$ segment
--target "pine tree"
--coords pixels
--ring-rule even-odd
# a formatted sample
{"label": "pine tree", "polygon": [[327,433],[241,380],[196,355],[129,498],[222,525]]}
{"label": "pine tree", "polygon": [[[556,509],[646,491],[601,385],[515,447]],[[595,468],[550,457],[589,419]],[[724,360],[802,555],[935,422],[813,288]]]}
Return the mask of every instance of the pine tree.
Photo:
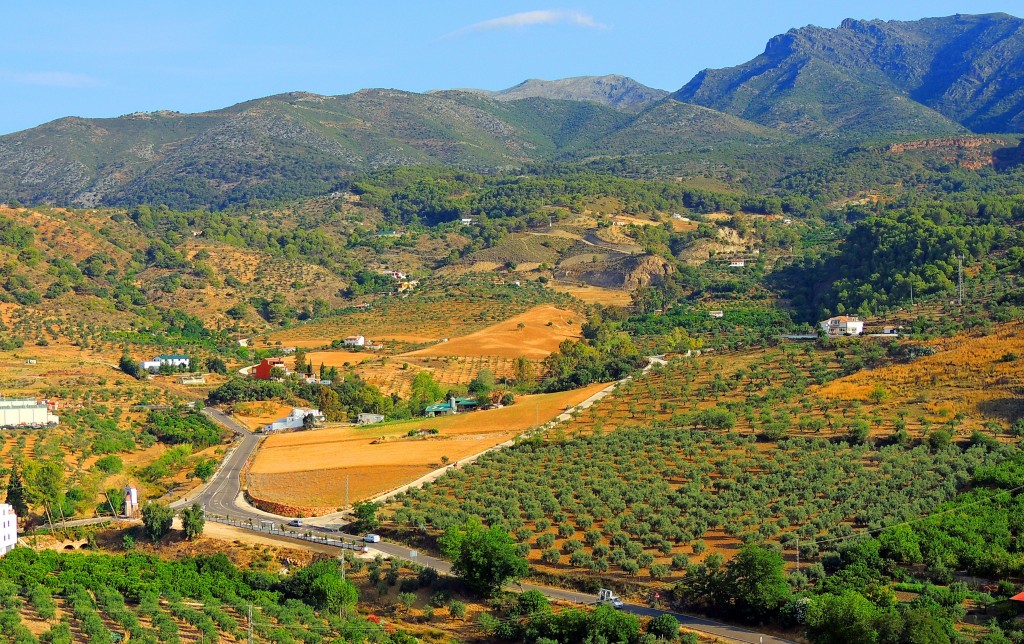
{"label": "pine tree", "polygon": [[18,464],[16,461],[12,466],[10,476],[7,484],[6,495],[6,503],[10,504],[13,508],[15,513],[20,517],[26,517],[28,513],[28,507],[25,498],[25,493],[21,478],[18,469]]}

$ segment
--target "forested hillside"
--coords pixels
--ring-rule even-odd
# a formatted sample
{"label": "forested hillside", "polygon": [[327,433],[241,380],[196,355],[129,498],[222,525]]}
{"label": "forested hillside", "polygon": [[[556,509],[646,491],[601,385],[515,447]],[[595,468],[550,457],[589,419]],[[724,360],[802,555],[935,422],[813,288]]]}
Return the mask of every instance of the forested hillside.
{"label": "forested hillside", "polygon": [[[0,138],[0,200],[78,206],[164,204],[176,209],[221,208],[258,199],[279,201],[329,193],[357,174],[390,166],[443,165],[484,173],[518,169],[540,162],[583,162],[603,167],[626,166],[643,175],[695,179],[710,177],[734,187],[763,190],[789,172],[816,171],[816,165],[853,147],[976,133],[1011,133],[1024,129],[1024,29],[1020,20],[1002,13],[896,22],[846,20],[839,28],[804,27],[773,38],[761,56],[731,69],[703,71],[671,96],[622,76],[582,77],[550,81],[530,80],[504,91],[448,90],[423,94],[372,88],[337,97],[298,92],[267,97],[196,115],[162,111],[102,119],[64,118]],[[1016,155],[1002,155],[999,163],[1014,162]]]}
{"label": "forested hillside", "polygon": [[735,68],[703,71],[673,95],[677,100],[696,103],[787,131],[829,139],[886,138],[957,133],[966,129],[976,132],[1011,132],[1024,130],[1024,77],[1019,73],[1024,56],[1024,22],[1006,14],[949,16],[909,22],[845,20],[837,30],[811,26],[791,30],[770,40],[763,54]]}

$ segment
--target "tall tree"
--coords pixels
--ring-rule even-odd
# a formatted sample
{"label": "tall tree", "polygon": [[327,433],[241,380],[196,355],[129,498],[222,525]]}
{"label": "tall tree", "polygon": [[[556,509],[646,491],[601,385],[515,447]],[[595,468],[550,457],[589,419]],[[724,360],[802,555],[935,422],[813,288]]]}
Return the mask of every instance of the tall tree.
{"label": "tall tree", "polygon": [[63,464],[57,461],[40,462],[36,461],[28,461],[23,463],[24,473],[24,482],[27,500],[32,504],[44,506],[48,521],[52,524],[52,515],[55,508],[63,515],[61,507],[65,497],[65,474]]}
{"label": "tall tree", "polygon": [[731,590],[736,610],[750,620],[763,620],[774,614],[790,598],[790,587],[783,574],[784,561],[780,553],[775,550],[755,545],[746,545],[737,554],[727,565],[726,571],[727,585]]}
{"label": "tall tree", "polygon": [[453,572],[464,580],[470,588],[479,593],[487,595],[500,588],[506,583],[520,579],[528,573],[528,562],[516,552],[516,544],[509,533],[495,526],[486,529],[478,519],[472,518],[461,527],[450,527],[440,539],[439,544],[442,553],[452,561]]}
{"label": "tall tree", "polygon": [[192,540],[202,535],[205,524],[205,517],[203,509],[198,503],[194,503],[191,507],[182,509],[179,514],[182,522],[182,526],[187,540]]}
{"label": "tall tree", "polygon": [[368,531],[375,530],[380,524],[377,514],[380,504],[371,502],[359,502],[354,504],[353,509],[355,518],[359,530]]}
{"label": "tall tree", "polygon": [[150,502],[143,506],[142,511],[142,517],[146,535],[154,542],[158,542],[170,531],[175,511],[166,505],[157,503]]}
{"label": "tall tree", "polygon": [[422,415],[426,406],[431,404],[439,399],[443,393],[441,386],[435,381],[430,371],[420,371],[415,375],[411,386],[411,390],[409,402],[410,410],[414,415]]}
{"label": "tall tree", "polygon": [[28,507],[26,499],[26,495],[19,470],[19,463],[15,461],[12,466],[6,489],[6,502],[12,506],[16,514],[20,517],[26,517],[28,513]]}

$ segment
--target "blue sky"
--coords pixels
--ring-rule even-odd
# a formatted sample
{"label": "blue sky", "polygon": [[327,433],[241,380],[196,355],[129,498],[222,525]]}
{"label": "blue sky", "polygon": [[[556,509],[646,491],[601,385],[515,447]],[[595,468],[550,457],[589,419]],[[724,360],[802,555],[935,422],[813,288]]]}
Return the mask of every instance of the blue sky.
{"label": "blue sky", "polygon": [[294,90],[340,95],[366,87],[388,87],[414,91],[458,87],[504,88],[526,79],[622,73],[654,87],[675,91],[702,68],[736,65],[760,53],[769,37],[808,23],[835,28],[844,17],[896,19],[1001,11],[1024,16],[1020,0],[861,0],[847,3],[830,0],[649,0],[597,0],[516,2],[497,0],[440,0],[436,2],[351,2],[346,0],[293,2],[229,1],[124,2],[112,0],[101,3],[7,0],[3,9],[4,35],[0,42],[0,134],[27,128],[62,116],[109,117],[137,111],[167,109],[190,112],[214,109],[257,97]]}

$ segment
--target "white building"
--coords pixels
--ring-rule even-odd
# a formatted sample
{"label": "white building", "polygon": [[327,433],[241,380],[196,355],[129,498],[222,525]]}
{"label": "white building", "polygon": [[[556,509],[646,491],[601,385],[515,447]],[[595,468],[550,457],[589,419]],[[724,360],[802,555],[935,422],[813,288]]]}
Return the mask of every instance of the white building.
{"label": "white building", "polygon": [[709,312],[709,316],[712,318],[719,319],[724,318],[724,311],[720,310],[713,310]]}
{"label": "white building", "polygon": [[856,317],[848,316],[836,316],[820,322],[820,326],[828,336],[848,336],[861,335],[863,332],[863,322]]}
{"label": "white building", "polygon": [[361,425],[379,423],[385,421],[385,416],[380,414],[366,413],[360,413],[357,417],[356,424]]}
{"label": "white building", "polygon": [[44,401],[39,402],[31,398],[0,398],[0,428],[25,427],[40,427],[59,424],[59,417],[53,414],[51,406]]}
{"label": "white building", "polygon": [[142,362],[141,366],[144,370],[151,371],[157,371],[165,364],[174,368],[183,367],[188,370],[190,364],[190,360],[188,356],[175,354],[177,355],[158,355],[152,360]]}
{"label": "white building", "polygon": [[307,415],[312,415],[317,423],[325,422],[326,418],[318,409],[310,408],[303,408],[295,407],[288,417],[280,419],[262,427],[263,432],[268,432],[279,431],[289,429],[301,429],[304,425],[304,420]]}
{"label": "white building", "polygon": [[139,497],[137,488],[130,486],[126,486],[124,492],[124,499],[125,517],[134,518],[139,516],[140,510]]}
{"label": "white building", "polygon": [[745,267],[745,259],[732,259],[729,263],[729,267]]}
{"label": "white building", "polygon": [[351,336],[344,338],[343,343],[346,346],[350,346],[363,347],[366,342],[365,337],[361,335]]}
{"label": "white building", "polygon": [[0,503],[0,557],[14,549],[18,540],[18,534],[17,517],[12,506],[6,503]]}

